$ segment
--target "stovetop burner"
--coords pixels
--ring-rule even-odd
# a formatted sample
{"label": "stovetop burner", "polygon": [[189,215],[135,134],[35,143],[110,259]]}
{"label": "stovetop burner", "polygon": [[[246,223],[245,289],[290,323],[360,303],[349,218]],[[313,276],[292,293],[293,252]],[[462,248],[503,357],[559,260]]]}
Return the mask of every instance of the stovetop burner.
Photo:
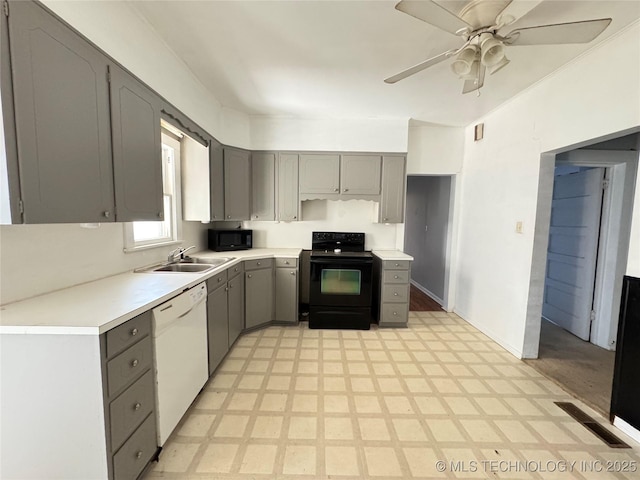
{"label": "stovetop burner", "polygon": [[361,252],[365,251],[365,233],[337,232],[312,232],[312,255],[316,254],[316,252],[336,254],[337,255],[345,255],[346,253]]}

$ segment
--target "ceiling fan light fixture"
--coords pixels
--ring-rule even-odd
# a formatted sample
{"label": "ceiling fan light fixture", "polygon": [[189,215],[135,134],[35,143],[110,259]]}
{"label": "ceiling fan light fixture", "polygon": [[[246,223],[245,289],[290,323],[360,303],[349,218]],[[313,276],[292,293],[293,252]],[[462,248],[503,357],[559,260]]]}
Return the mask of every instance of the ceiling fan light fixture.
{"label": "ceiling fan light fixture", "polygon": [[474,63],[476,63],[479,57],[479,50],[477,46],[473,45],[469,45],[460,52],[451,66],[454,73],[460,77],[470,74],[473,67]]}
{"label": "ceiling fan light fixture", "polygon": [[508,64],[510,63],[510,59],[509,61],[506,56],[503,56],[502,60],[498,63],[490,67],[488,67],[489,73],[492,75],[496,73],[496,72],[500,70]]}
{"label": "ceiling fan light fixture", "polygon": [[483,39],[481,43],[481,63],[487,67],[491,67],[500,63],[505,58],[504,47],[503,43],[492,35],[488,35],[487,38]]}
{"label": "ceiling fan light fixture", "polygon": [[469,70],[466,74],[462,75],[459,76],[459,78],[466,81],[467,80],[476,80],[478,77],[479,72],[480,68],[481,65],[479,60],[475,60],[471,65]]}

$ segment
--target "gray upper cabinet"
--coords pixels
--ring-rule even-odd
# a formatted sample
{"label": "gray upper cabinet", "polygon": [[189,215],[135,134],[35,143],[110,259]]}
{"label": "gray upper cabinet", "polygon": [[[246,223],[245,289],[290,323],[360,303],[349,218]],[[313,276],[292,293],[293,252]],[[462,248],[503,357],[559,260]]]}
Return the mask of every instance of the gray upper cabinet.
{"label": "gray upper cabinet", "polygon": [[380,195],[381,171],[381,155],[342,155],[341,159],[340,180],[341,195]]}
{"label": "gray upper cabinet", "polygon": [[224,220],[248,220],[250,217],[250,186],[251,182],[250,169],[250,152],[230,147],[224,147]]}
{"label": "gray upper cabinet", "polygon": [[340,155],[336,154],[301,154],[299,157],[299,183],[300,193],[305,194],[336,194],[340,192]]}
{"label": "gray upper cabinet", "polygon": [[378,221],[381,223],[402,223],[404,219],[405,183],[405,157],[401,156],[384,156],[382,162],[382,189]]}
{"label": "gray upper cabinet", "polygon": [[[17,143],[21,190],[25,223],[105,222],[114,220],[113,178],[109,124],[109,93],[107,81],[107,58],[81,37],[34,2],[10,2],[9,29]],[[13,121],[5,117],[5,122]]]}
{"label": "gray upper cabinet", "polygon": [[283,221],[295,221],[299,220],[299,198],[298,191],[299,181],[298,174],[299,170],[297,154],[280,154],[278,161],[278,220]]}
{"label": "gray upper cabinet", "polygon": [[223,221],[225,217],[224,204],[225,195],[224,192],[224,147],[218,142],[213,140],[210,146],[210,213],[212,221]]}
{"label": "gray upper cabinet", "polygon": [[122,69],[116,66],[110,66],[111,108],[115,192],[117,211],[117,221],[123,222],[134,221],[156,221],[163,220],[163,192],[160,115],[161,105],[159,97]]}
{"label": "gray upper cabinet", "polygon": [[251,154],[251,171],[252,199],[251,220],[261,221],[264,220],[275,220],[275,153],[269,153],[255,152]]}

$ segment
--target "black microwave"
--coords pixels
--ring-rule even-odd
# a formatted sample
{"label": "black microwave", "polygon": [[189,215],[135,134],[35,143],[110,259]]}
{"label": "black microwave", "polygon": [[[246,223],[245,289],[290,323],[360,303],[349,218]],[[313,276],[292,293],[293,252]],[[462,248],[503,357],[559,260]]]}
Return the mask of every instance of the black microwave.
{"label": "black microwave", "polygon": [[252,230],[237,229],[229,230],[224,230],[208,229],[208,249],[215,251],[223,251],[246,250],[252,248]]}

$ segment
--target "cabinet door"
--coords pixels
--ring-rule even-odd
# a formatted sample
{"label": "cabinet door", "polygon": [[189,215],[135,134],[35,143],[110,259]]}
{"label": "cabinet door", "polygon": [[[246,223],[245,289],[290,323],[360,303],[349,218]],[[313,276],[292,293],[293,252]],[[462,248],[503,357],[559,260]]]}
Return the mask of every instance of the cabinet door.
{"label": "cabinet door", "polygon": [[250,328],[271,321],[273,314],[273,299],[274,295],[273,268],[269,268],[250,271],[245,273],[245,286],[246,292],[245,311],[246,319],[245,317],[246,328]]}
{"label": "cabinet door", "polygon": [[107,80],[107,59],[96,49],[34,2],[11,2],[11,14],[8,18],[19,169],[25,223],[96,222],[114,221],[113,176],[109,119],[109,92]]}
{"label": "cabinet door", "polygon": [[340,186],[342,195],[380,195],[381,170],[381,157],[378,155],[343,155],[341,159],[341,169]]}
{"label": "cabinet door", "polygon": [[160,221],[164,218],[160,113],[161,107],[159,97],[118,66],[110,65],[111,109],[115,193],[117,212],[117,222],[139,221]]}
{"label": "cabinet door", "polygon": [[224,150],[221,144],[213,140],[210,146],[210,212],[212,221],[224,221],[224,202],[225,198],[224,193]]}
{"label": "cabinet door", "polygon": [[275,309],[275,320],[295,324],[298,320],[298,281],[297,270],[294,268],[276,268]]}
{"label": "cabinet door", "polygon": [[383,159],[382,184],[382,189],[379,213],[379,222],[384,223],[402,223],[404,220],[405,180],[405,157],[384,156]]}
{"label": "cabinet door", "polygon": [[278,169],[278,219],[282,221],[297,221],[299,218],[299,201],[298,190],[299,182],[298,173],[299,169],[298,164],[298,155],[294,154],[281,154],[279,158]]}
{"label": "cabinet door", "polygon": [[228,306],[229,324],[228,345],[231,346],[236,340],[244,328],[245,320],[244,313],[245,305],[244,275],[239,275],[228,282]]}
{"label": "cabinet door", "polygon": [[224,149],[224,200],[225,220],[249,220],[250,216],[250,156],[249,152],[226,147]]}
{"label": "cabinet door", "polygon": [[299,166],[300,184],[299,182],[300,193],[307,194],[336,194],[340,192],[340,157],[336,154],[305,154],[300,155]]}
{"label": "cabinet door", "polygon": [[226,354],[229,348],[228,335],[229,330],[228,324],[227,289],[226,285],[218,288],[209,294],[207,300],[208,349],[209,359],[209,373],[210,375],[217,367]]}
{"label": "cabinet door", "polygon": [[275,220],[275,154],[271,153],[251,153],[252,202],[251,219],[259,221],[264,220]]}

